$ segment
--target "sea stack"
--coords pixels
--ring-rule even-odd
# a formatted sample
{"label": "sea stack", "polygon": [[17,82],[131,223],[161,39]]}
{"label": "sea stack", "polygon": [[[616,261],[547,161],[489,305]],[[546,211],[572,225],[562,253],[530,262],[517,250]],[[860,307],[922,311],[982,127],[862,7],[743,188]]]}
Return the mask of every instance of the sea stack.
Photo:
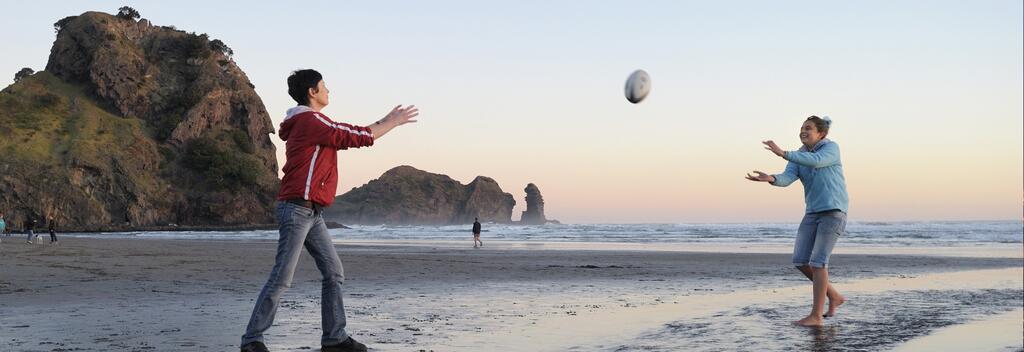
{"label": "sea stack", "polygon": [[547,221],[544,214],[544,200],[538,187],[532,183],[529,183],[525,189],[527,208],[522,214],[520,223],[526,225],[543,225]]}

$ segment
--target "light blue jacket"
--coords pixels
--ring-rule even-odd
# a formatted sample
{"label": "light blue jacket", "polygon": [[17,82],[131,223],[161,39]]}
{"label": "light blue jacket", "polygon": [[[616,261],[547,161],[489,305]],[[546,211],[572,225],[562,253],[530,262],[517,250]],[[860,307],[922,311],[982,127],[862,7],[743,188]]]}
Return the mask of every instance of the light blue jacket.
{"label": "light blue jacket", "polygon": [[809,152],[805,145],[797,151],[786,151],[784,158],[789,161],[783,173],[774,175],[776,181],[771,184],[777,186],[784,187],[789,185],[798,179],[803,183],[805,197],[806,213],[812,213],[837,209],[847,214],[848,209],[848,198],[838,144],[828,139],[822,139]]}

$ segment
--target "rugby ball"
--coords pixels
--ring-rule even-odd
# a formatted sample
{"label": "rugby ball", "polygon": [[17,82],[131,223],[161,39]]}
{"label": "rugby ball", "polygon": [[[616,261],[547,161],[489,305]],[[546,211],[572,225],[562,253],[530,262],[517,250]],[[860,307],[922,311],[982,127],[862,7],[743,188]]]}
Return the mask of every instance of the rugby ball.
{"label": "rugby ball", "polygon": [[635,70],[628,78],[625,85],[625,96],[628,101],[634,104],[636,104],[644,100],[650,91],[651,85],[651,81],[649,75],[643,70]]}

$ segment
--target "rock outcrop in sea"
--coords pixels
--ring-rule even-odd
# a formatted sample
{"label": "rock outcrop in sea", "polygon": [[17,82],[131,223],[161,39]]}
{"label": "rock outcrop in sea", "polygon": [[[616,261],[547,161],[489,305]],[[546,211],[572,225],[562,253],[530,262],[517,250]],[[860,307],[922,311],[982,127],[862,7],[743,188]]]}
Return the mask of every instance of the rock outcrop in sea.
{"label": "rock outcrop in sea", "polygon": [[526,193],[526,210],[522,212],[521,217],[520,224],[527,225],[541,225],[546,224],[547,220],[544,214],[544,201],[542,196],[538,187],[530,182],[524,190]]}
{"label": "rock outcrop in sea", "polygon": [[483,222],[510,223],[512,210],[516,203],[511,194],[503,192],[497,182],[488,177],[478,176],[466,186],[448,176],[422,171],[410,166],[398,166],[387,171],[378,178],[337,197],[334,204],[323,212],[326,219],[346,224],[432,225],[469,224],[477,217]]}

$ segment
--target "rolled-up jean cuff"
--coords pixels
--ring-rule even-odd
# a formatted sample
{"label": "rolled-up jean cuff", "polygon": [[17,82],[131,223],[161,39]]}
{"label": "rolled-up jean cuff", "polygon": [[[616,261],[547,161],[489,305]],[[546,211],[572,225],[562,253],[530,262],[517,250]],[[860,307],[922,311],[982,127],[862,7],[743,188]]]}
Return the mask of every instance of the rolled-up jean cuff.
{"label": "rolled-up jean cuff", "polygon": [[814,268],[823,268],[827,267],[827,263],[822,263],[809,262],[807,265]]}

